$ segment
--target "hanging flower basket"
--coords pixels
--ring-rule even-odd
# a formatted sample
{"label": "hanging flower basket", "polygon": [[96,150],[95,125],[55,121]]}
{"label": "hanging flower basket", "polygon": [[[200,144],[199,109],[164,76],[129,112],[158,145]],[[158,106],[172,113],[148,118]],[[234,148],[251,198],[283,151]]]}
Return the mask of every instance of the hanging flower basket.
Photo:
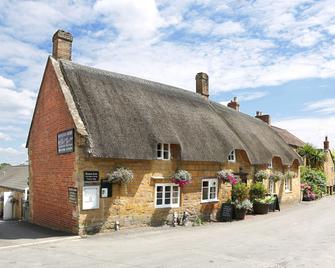
{"label": "hanging flower basket", "polygon": [[272,173],[271,173],[269,177],[269,181],[270,180],[274,182],[279,182],[277,181],[283,180],[284,176],[284,174],[282,172],[276,171]]}
{"label": "hanging flower basket", "polygon": [[222,170],[218,172],[217,171],[217,175],[218,179],[222,180],[224,182],[231,183],[229,184],[234,185],[238,183],[238,180],[234,175],[232,171],[233,170]]}
{"label": "hanging flower basket", "polygon": [[112,171],[112,172],[107,174],[107,177],[110,182],[115,183],[121,183],[126,184],[130,183],[133,179],[133,173],[130,169],[123,167],[117,167],[117,168]]}
{"label": "hanging flower basket", "polygon": [[177,170],[175,174],[173,175],[171,179],[173,183],[177,184],[181,187],[190,183],[191,183],[192,179],[192,178],[189,172],[185,170],[180,170],[182,169],[178,170]]}
{"label": "hanging flower basket", "polygon": [[292,179],[298,176],[297,175],[295,172],[289,171],[287,172],[284,174],[283,173],[283,177],[288,179]]}
{"label": "hanging flower basket", "polygon": [[271,173],[267,170],[259,170],[255,175],[255,182],[262,182],[267,179],[269,178],[270,174]]}

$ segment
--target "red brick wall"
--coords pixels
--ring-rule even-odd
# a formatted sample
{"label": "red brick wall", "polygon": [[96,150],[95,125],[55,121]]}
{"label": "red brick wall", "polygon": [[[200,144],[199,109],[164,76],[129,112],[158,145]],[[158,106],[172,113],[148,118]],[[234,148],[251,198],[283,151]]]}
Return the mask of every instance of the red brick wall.
{"label": "red brick wall", "polygon": [[55,229],[65,230],[72,232],[76,232],[78,220],[75,214],[76,210],[76,206],[68,202],[68,187],[75,186],[75,153],[57,155],[57,133],[69,129],[74,128],[74,124],[62,93],[55,73],[51,61],[47,65],[38,100],[34,117],[28,146],[30,165],[30,195],[31,218],[33,223]]}

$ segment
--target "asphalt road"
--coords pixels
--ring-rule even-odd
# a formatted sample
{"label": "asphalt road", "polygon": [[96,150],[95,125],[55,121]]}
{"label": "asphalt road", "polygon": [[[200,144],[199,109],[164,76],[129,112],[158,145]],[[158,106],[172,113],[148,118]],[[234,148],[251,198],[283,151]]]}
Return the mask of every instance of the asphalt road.
{"label": "asphalt road", "polygon": [[102,234],[85,238],[71,237],[65,237],[49,242],[37,239],[35,244],[20,244],[0,247],[0,267],[146,267],[280,267],[335,267],[335,195],[315,202],[301,204],[278,212],[263,216],[249,216],[245,221],[229,223],[217,223],[196,227],[181,227],[145,228],[129,230],[122,230],[117,233]]}

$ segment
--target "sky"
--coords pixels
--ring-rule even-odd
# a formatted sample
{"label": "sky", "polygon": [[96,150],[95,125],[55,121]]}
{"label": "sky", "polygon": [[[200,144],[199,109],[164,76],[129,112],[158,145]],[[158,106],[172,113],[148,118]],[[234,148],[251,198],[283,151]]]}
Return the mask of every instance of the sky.
{"label": "sky", "polygon": [[225,104],[236,95],[239,99],[242,112],[254,116],[257,110],[271,115],[273,125],[287,129],[304,141],[321,147],[325,135],[329,136],[331,144],[335,144],[335,10],[334,0],[315,1],[297,0],[244,0],[227,1],[217,0],[126,0],[30,1],[0,0],[0,162],[19,164],[28,160],[25,145],[35,103],[46,62],[52,48],[52,36],[59,28],[73,33],[73,61],[78,63],[160,82],[190,90],[195,92],[195,76],[197,72],[206,72],[209,76],[210,99]]}

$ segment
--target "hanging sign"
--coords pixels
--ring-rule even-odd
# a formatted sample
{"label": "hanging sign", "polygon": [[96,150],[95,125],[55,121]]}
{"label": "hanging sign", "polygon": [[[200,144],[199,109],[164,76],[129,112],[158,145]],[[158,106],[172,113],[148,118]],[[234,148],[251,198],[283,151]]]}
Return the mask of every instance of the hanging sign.
{"label": "hanging sign", "polygon": [[71,129],[57,134],[57,150],[58,154],[64,154],[74,152],[74,131],[75,130]]}

